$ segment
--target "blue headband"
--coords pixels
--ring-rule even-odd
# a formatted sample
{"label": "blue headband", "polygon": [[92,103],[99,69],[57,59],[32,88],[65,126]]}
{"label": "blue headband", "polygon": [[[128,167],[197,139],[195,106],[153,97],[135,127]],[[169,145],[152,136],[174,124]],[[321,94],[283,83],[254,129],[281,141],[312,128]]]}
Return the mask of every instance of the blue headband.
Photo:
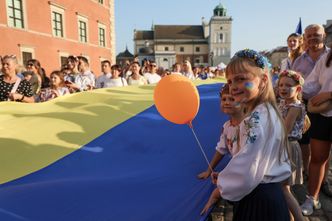
{"label": "blue headband", "polygon": [[246,49],[238,51],[235,55],[237,57],[243,58],[247,58],[251,59],[255,61],[256,65],[262,69],[264,69],[266,65],[266,58],[257,52],[251,49]]}

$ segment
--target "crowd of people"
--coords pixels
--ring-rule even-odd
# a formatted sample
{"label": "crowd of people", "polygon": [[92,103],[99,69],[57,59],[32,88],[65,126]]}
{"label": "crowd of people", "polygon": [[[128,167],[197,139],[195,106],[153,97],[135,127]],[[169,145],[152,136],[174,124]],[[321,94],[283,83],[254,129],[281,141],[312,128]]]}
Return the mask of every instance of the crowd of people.
{"label": "crowd of people", "polygon": [[[327,178],[332,137],[332,51],[325,44],[325,36],[324,27],[314,24],[306,27],[303,36],[295,33],[288,36],[287,41],[290,55],[281,62],[279,69],[269,70],[267,60],[256,51],[247,49],[237,52],[224,70],[213,70],[209,67],[193,67],[189,61],[174,64],[172,70],[163,70],[153,61],[144,60],[142,65],[136,60],[121,67],[106,60],[102,62],[101,70],[102,74],[96,78],[95,74],[90,70],[88,60],[81,56],[69,56],[66,65],[60,70],[55,70],[47,76],[38,60],[32,59],[27,62],[24,69],[19,69],[16,57],[12,55],[2,57],[0,80],[0,101],[14,101],[30,103],[47,101],[67,94],[92,90],[98,88],[121,87],[131,85],[155,84],[166,75],[174,74],[183,75],[192,80],[213,78],[226,76],[228,82],[220,93],[222,111],[230,116],[230,120],[225,123],[224,129],[209,168],[198,175],[201,180],[212,176],[212,181],[216,187],[202,212],[205,212],[221,197],[234,202],[234,220],[304,220],[302,215],[311,215],[315,209],[320,209],[319,195],[320,191],[332,198],[332,193]],[[308,195],[306,201],[300,206],[290,190],[294,184],[303,184],[303,180],[308,180]],[[230,154],[232,157],[227,166],[219,173],[212,171],[225,154]]]}
{"label": "crowd of people", "polygon": [[172,70],[164,69],[157,66],[156,62],[149,60],[143,60],[141,65],[137,58],[131,63],[129,61],[122,67],[107,60],[101,62],[101,74],[97,77],[90,68],[88,59],[83,56],[69,56],[65,65],[57,70],[50,73],[48,78],[38,59],[31,59],[26,62],[25,67],[20,66],[15,55],[6,55],[0,59],[2,67],[0,73],[0,101],[37,102],[44,102],[67,94],[96,89],[100,88],[121,87],[131,85],[137,85],[156,84],[164,75],[177,74],[186,76],[192,80],[199,79],[204,80],[218,76],[224,76],[223,70],[219,69],[212,70],[210,67],[201,66],[192,68],[191,63],[186,60],[182,63],[175,63]]}

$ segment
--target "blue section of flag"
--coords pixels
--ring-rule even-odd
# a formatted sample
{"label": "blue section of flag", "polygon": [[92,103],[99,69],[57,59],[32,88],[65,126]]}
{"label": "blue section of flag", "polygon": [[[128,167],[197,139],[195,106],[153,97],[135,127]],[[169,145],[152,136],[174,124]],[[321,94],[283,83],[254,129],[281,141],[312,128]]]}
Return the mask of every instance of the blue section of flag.
{"label": "blue section of flag", "polygon": [[[209,179],[203,181],[196,178],[198,173],[206,170],[207,165],[188,126],[184,125],[175,125],[163,119],[158,113],[154,106],[129,120],[113,128],[80,149],[51,165],[39,171],[14,181],[0,185],[0,221],[19,221],[23,220],[44,221],[60,220],[101,221],[112,220],[139,221],[200,220],[200,213],[214,187]],[[193,123],[194,128],[210,160],[214,156],[216,143],[219,139],[222,126],[227,117],[220,113],[219,97],[220,84],[199,86],[201,101],[199,113]],[[227,163],[229,157],[223,163],[224,167]]]}
{"label": "blue section of flag", "polygon": [[302,25],[301,18],[299,18],[299,22],[296,28],[295,33],[302,35]]}

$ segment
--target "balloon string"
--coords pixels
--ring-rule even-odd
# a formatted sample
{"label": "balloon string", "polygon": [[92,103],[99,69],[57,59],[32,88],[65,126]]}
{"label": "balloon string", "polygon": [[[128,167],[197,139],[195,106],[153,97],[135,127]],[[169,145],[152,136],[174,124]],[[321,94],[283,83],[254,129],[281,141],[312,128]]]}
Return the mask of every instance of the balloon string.
{"label": "balloon string", "polygon": [[213,170],[204,151],[201,144],[198,139],[192,125],[188,126],[190,127],[193,133],[194,137],[195,137],[197,142],[204,157],[207,163],[209,168],[211,171],[212,173],[213,171]]}

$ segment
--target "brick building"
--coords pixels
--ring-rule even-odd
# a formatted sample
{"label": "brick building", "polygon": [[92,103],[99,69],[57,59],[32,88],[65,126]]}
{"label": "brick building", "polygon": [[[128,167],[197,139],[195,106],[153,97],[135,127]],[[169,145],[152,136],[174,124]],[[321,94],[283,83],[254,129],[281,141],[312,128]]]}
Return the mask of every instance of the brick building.
{"label": "brick building", "polygon": [[22,65],[27,59],[34,58],[38,59],[48,74],[53,70],[59,69],[66,59],[67,56],[72,54],[86,56],[89,60],[91,65],[91,69],[98,73],[100,72],[100,62],[106,58],[115,63],[115,40],[114,17],[114,0],[49,0],[6,0],[0,2],[0,34],[1,38],[0,45],[0,55],[11,54],[15,54]]}

